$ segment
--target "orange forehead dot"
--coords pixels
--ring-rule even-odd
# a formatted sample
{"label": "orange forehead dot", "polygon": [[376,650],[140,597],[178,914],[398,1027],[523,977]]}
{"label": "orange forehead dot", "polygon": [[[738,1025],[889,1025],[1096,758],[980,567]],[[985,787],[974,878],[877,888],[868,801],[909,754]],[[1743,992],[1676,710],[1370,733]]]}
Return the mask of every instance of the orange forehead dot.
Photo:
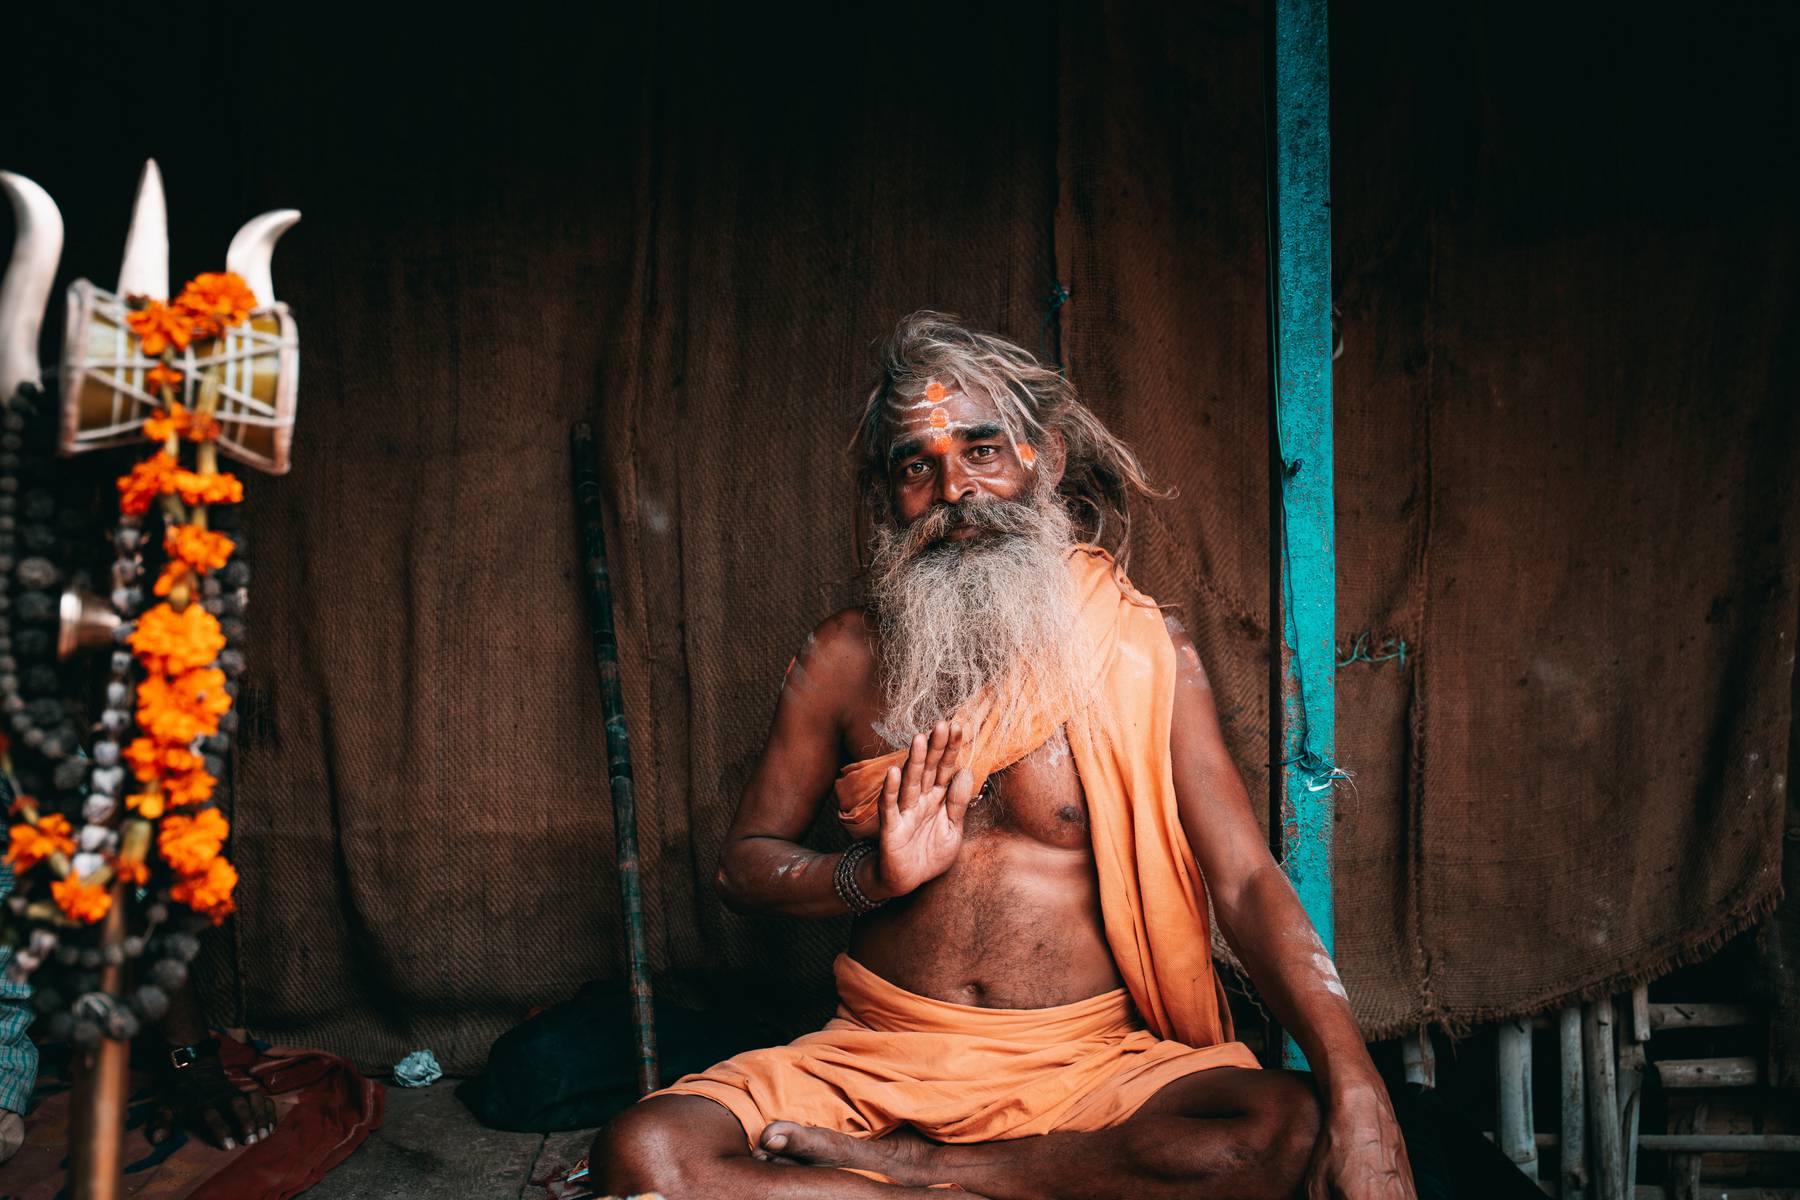
{"label": "orange forehead dot", "polygon": [[928,385],[925,395],[928,400],[933,403],[941,402],[947,394],[947,390],[940,384],[934,381]]}
{"label": "orange forehead dot", "polygon": [[948,449],[950,444],[950,438],[947,432],[939,432],[934,437],[932,443],[932,449],[936,452],[942,453]]}
{"label": "orange forehead dot", "polygon": [[935,429],[945,429],[949,426],[947,412],[941,408],[936,408],[929,414],[929,425]]}

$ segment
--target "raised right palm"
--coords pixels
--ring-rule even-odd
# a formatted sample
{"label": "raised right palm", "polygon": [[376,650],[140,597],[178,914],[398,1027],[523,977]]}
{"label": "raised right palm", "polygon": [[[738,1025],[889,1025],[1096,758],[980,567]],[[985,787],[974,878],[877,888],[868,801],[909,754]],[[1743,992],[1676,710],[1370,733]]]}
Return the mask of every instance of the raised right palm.
{"label": "raised right palm", "polygon": [[879,881],[882,889],[896,896],[905,895],[945,872],[955,861],[962,845],[964,820],[972,798],[973,780],[963,760],[964,741],[962,726],[939,721],[929,736],[920,733],[914,737],[905,765],[888,768],[880,800]]}

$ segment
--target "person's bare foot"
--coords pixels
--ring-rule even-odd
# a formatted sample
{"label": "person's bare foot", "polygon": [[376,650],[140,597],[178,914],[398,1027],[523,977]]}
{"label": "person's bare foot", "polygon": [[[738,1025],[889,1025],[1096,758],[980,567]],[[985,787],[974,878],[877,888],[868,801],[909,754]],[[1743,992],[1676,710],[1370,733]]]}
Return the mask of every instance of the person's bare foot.
{"label": "person's bare foot", "polygon": [[946,1181],[931,1172],[936,1145],[905,1126],[879,1139],[864,1139],[821,1128],[804,1126],[779,1120],[766,1126],[759,1139],[759,1148],[772,1158],[782,1158],[814,1166],[847,1167],[879,1173],[902,1185],[925,1186]]}
{"label": "person's bare foot", "polygon": [[7,1161],[22,1148],[25,1138],[25,1129],[22,1115],[8,1110],[0,1110],[0,1163]]}

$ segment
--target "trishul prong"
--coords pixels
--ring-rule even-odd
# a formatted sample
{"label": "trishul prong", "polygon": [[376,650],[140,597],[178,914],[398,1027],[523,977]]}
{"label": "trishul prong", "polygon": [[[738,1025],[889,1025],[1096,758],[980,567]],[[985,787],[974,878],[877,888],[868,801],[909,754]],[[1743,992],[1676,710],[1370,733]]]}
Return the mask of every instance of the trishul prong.
{"label": "trishul prong", "polygon": [[267,307],[275,303],[271,272],[272,253],[276,242],[284,232],[300,220],[301,213],[292,209],[281,209],[262,214],[245,223],[231,241],[226,257],[226,269],[240,276],[251,290],[260,306]]}
{"label": "trishul prong", "polygon": [[147,159],[142,171],[125,246],[116,294],[127,297],[138,296],[167,301],[169,294],[169,240],[166,201],[160,171],[154,159]]}
{"label": "trishul prong", "polygon": [[16,236],[12,254],[0,286],[0,403],[10,398],[22,383],[39,384],[41,375],[38,342],[49,294],[59,262],[65,227],[58,207],[44,189],[28,178],[0,170],[0,189],[6,193],[15,214]]}

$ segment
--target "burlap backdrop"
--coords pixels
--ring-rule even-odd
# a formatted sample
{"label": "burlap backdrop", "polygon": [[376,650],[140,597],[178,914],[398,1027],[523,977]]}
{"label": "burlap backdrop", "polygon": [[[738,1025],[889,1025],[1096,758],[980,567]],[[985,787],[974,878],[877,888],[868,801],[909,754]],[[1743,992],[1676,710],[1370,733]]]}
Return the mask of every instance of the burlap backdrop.
{"label": "burlap backdrop", "polygon": [[[840,451],[875,341],[905,309],[939,306],[1065,357],[1075,381],[1179,496],[1141,517],[1133,574],[1182,613],[1207,659],[1233,746],[1256,794],[1266,790],[1267,451],[1259,18],[1223,4],[1160,14],[1069,3],[1056,10],[763,19],[646,10],[478,28],[421,25],[397,36],[141,11],[57,15],[16,94],[0,162],[43,181],[69,215],[67,274],[112,280],[136,156],[156,152],[169,178],[178,273],[216,266],[236,219],[284,203],[306,213],[276,257],[277,289],[300,316],[306,366],[295,472],[251,484],[252,668],[235,783],[241,913],[221,948],[230,998],[257,1031],[382,1062],[430,1045],[453,1071],[474,1068],[497,1030],[590,977],[621,974],[601,729],[566,482],[568,424],[600,422],[653,956],[665,983],[757,994],[804,1020],[842,926],[732,917],[709,891],[718,844],[764,733],[783,666],[813,624],[852,595],[852,526]],[[1794,128],[1777,61],[1792,15],[1553,27],[1496,4],[1491,15],[1334,11],[1340,631],[1408,654],[1340,672],[1340,760],[1357,778],[1340,799],[1339,954],[1369,1033],[1530,1011],[1648,974],[1708,947],[1774,902],[1796,617],[1795,245],[1788,203]],[[241,82],[161,93],[127,80],[137,66],[182,63]]]}

